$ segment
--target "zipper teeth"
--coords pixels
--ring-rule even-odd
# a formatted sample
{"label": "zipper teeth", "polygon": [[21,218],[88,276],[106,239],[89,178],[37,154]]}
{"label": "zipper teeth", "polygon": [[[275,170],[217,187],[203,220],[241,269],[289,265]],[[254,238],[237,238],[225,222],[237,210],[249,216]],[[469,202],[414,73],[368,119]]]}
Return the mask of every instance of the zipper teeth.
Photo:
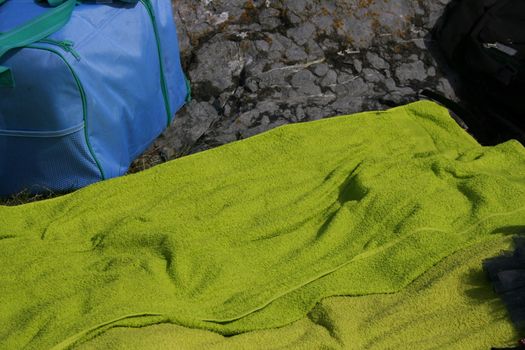
{"label": "zipper teeth", "polygon": [[77,51],[74,48],[74,43],[70,41],[66,40],[62,40],[62,41],[46,38],[38,41],[37,43],[42,43],[49,44],[57,46],[61,48],[65,51],[71,54],[79,62],[81,58]]}
{"label": "zipper teeth", "polygon": [[41,47],[32,45],[28,45],[27,48],[30,48],[52,52],[59,56],[65,63],[70,71],[76,83],[80,93],[82,102],[83,112],[84,129],[84,133],[86,144],[91,155],[97,166],[101,176],[102,180],[106,179],[102,166],[97,158],[89,140],[88,129],[87,107],[87,103],[85,91],[82,84],[80,80],[75,72],[72,67],[62,54],[54,49]]}
{"label": "zipper teeth", "polygon": [[161,44],[156,20],[153,9],[149,0],[140,0],[146,9],[149,15],[152,22],[154,32],[157,44],[157,48],[159,60],[160,69],[161,73],[161,86],[164,99],[167,116],[167,126],[169,126],[171,122],[172,118],[171,111],[171,107],[169,102],[167,85],[164,73],[164,65],[163,61]]}

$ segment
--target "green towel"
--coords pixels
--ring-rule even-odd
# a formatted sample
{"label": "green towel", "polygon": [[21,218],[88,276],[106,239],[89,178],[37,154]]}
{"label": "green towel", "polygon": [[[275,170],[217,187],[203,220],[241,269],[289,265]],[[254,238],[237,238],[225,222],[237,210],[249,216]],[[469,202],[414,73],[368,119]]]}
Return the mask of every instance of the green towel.
{"label": "green towel", "polygon": [[323,298],[336,295],[362,295],[398,292],[442,259],[469,245],[512,233],[525,224],[525,148],[515,141],[484,149],[451,120],[446,109],[430,102],[420,102],[385,112],[372,112],[283,127],[261,135],[165,164],[144,173],[102,183],[61,198],[14,208],[0,207],[0,348],[65,348],[120,324],[142,326],[165,322],[231,334],[286,325],[304,317]]}
{"label": "green towel", "polygon": [[278,349],[347,349],[356,350],[371,349],[378,350],[385,349],[450,350],[459,349],[488,350],[493,346],[514,346],[519,337],[506,315],[506,309],[493,292],[481,268],[481,262],[488,256],[497,255],[501,250],[511,248],[511,238],[500,238],[478,244],[456,253],[440,262],[399,293],[361,296],[357,297],[331,297],[322,301],[304,318],[290,325],[277,329],[256,331],[230,337],[225,337],[209,331],[191,329],[171,324],[163,324],[140,328],[114,328],[94,339],[74,348],[78,350],[93,350],[97,349],[120,350],[172,349],[177,350],[227,350],[246,349],[255,350]]}

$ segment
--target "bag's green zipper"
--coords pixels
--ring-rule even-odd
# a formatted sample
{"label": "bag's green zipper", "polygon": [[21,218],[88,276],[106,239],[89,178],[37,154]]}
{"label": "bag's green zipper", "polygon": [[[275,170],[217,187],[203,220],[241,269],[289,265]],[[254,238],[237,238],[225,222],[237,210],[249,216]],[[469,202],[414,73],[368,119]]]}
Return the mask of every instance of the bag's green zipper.
{"label": "bag's green zipper", "polygon": [[78,62],[82,59],[78,53],[74,48],[74,44],[72,41],[66,40],[59,41],[57,40],[46,38],[47,39],[42,39],[37,42],[41,43],[45,43],[55,45],[60,47],[65,51],[72,54]]}
{"label": "bag's green zipper", "polygon": [[187,103],[191,102],[192,100],[192,95],[191,84],[189,80],[185,75],[184,77],[185,81],[187,90],[187,95],[185,101]]}
{"label": "bag's green zipper", "polygon": [[171,122],[173,116],[172,115],[170,103],[169,104],[168,90],[164,72],[164,66],[162,54],[162,48],[160,40],[160,37],[156,20],[154,9],[149,0],[140,0],[146,9],[150,17],[154,31],[155,36],[157,44],[158,54],[159,59],[160,71],[161,86],[164,99],[167,116],[167,126],[169,126]]}
{"label": "bag's green zipper", "polygon": [[[83,113],[84,129],[84,133],[86,144],[91,155],[97,166],[101,176],[102,180],[106,179],[102,166],[97,158],[89,140],[88,130],[87,105],[87,101],[85,91],[81,82],[78,76],[70,64],[60,52],[51,48],[33,45],[29,45],[24,47],[28,48],[42,50],[54,53],[60,57],[64,61],[71,73],[78,87],[82,102]],[[48,39],[44,39],[47,41],[42,41],[42,43],[52,44],[60,47],[66,51],[69,52],[80,60],[80,57],[72,48],[73,44],[69,45],[69,44],[64,45],[56,43],[64,43]]]}

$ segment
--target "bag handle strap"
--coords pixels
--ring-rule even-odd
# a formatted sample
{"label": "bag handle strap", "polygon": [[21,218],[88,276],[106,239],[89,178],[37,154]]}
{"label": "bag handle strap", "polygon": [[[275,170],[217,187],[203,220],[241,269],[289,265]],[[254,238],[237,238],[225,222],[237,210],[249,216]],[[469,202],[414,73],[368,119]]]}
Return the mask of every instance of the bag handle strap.
{"label": "bag handle strap", "polygon": [[[45,38],[62,28],[70,19],[77,0],[65,0],[62,4],[49,10],[42,15],[8,32],[0,34],[0,58],[8,51],[28,45]],[[14,87],[15,83],[14,78],[11,71],[8,67],[0,66],[0,87]],[[48,0],[49,4],[57,3],[56,0]],[[0,5],[6,1],[7,0],[0,0]]]}

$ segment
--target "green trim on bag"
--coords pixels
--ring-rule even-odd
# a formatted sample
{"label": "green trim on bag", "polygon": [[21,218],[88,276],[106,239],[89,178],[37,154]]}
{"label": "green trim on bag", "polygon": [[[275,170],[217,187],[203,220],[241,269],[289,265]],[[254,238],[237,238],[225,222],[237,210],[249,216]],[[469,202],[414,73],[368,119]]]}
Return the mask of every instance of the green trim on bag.
{"label": "green trim on bag", "polygon": [[149,15],[152,22],[154,32],[157,44],[157,49],[159,58],[160,72],[161,86],[164,99],[167,116],[167,126],[169,126],[172,120],[172,113],[168,95],[168,89],[165,77],[164,70],[164,65],[162,55],[162,50],[158,28],[155,15],[154,10],[149,0],[139,0],[145,7]]}
{"label": "green trim on bag", "polygon": [[58,6],[65,2],[65,0],[43,0],[45,1],[51,6]]}
{"label": "green trim on bag", "polygon": [[11,88],[15,86],[15,83],[14,78],[11,71],[8,67],[0,66],[0,87],[9,87]]}
{"label": "green trim on bag", "polygon": [[[63,4],[50,10],[42,15],[8,32],[5,32],[0,35],[0,58],[10,50],[23,47],[29,45],[54,33],[64,26],[69,20],[76,4],[76,0],[66,0]],[[9,87],[14,87],[15,83],[13,75],[9,68],[0,66],[0,86]]]}
{"label": "green trim on bag", "polygon": [[185,81],[187,90],[187,95],[185,100],[187,104],[188,103],[192,101],[192,93],[191,84],[189,80],[185,75],[184,77]]}
{"label": "green trim on bag", "polygon": [[[66,1],[68,0],[40,0],[38,1],[45,2],[46,2],[51,6],[55,7],[60,5]],[[129,3],[134,4],[138,3],[139,0],[115,0],[117,1],[125,3]],[[5,1],[7,0],[0,0],[0,4]],[[81,2],[84,0],[77,0],[77,2]]]}
{"label": "green trim on bag", "polygon": [[101,176],[102,181],[106,179],[106,177],[102,167],[93,149],[89,140],[88,129],[88,120],[87,103],[86,94],[82,84],[78,76],[70,64],[61,53],[54,49],[31,45],[28,45],[27,48],[43,50],[51,52],[56,54],[63,60],[73,76],[79,90],[80,96],[81,96],[83,112],[84,130],[85,141],[90,154],[96,164]]}
{"label": "green trim on bag", "polygon": [[22,130],[10,130],[0,129],[0,136],[11,137],[37,138],[55,138],[67,136],[77,132],[84,128],[84,121],[74,126],[65,129],[54,131],[44,131]]}

